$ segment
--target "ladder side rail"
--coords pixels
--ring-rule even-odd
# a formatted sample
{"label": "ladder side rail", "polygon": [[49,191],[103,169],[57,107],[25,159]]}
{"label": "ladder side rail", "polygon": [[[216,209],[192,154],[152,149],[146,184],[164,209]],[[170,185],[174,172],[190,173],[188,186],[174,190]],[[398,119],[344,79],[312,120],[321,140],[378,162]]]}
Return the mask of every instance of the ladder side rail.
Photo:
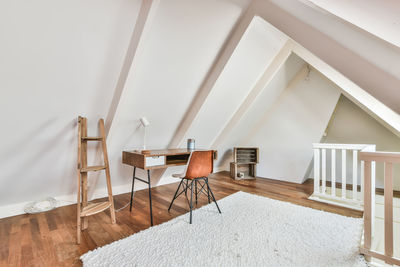
{"label": "ladder side rail", "polygon": [[106,143],[106,137],[105,133],[104,120],[100,118],[99,122],[100,134],[102,138],[102,146],[104,163],[106,167],[105,169],[106,175],[107,186],[108,192],[108,196],[110,204],[110,210],[111,220],[113,224],[116,223],[115,212],[111,182],[108,155]]}
{"label": "ladder side rail", "polygon": [[81,166],[81,147],[82,141],[81,143],[82,133],[82,117],[78,116],[78,147],[77,168],[77,182],[78,180],[77,187],[78,185],[77,192],[77,243],[80,244],[81,238],[81,184],[82,186],[81,179],[81,174],[80,170]]}
{"label": "ladder side rail", "polygon": [[[81,172],[82,182],[82,207],[86,207],[88,204],[88,197],[87,190],[88,192],[87,180],[88,174],[87,172],[83,172],[82,174]],[[82,140],[80,140],[82,148],[81,164],[81,168],[86,168],[87,166],[87,142],[82,142]],[[83,117],[82,120],[82,136],[80,137],[87,137],[87,118]],[[88,219],[87,217],[83,217],[82,231],[88,227]]]}

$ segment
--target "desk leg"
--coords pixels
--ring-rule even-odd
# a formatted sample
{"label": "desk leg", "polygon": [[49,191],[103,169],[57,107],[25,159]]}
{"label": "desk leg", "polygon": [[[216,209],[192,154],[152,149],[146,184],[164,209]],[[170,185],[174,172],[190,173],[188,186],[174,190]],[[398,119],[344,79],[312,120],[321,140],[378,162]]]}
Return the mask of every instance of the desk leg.
{"label": "desk leg", "polygon": [[151,226],[153,226],[153,221],[152,206],[151,188],[150,172],[150,170],[147,170],[148,174],[148,178],[149,194],[150,214]]}
{"label": "desk leg", "polygon": [[[208,188],[207,189],[207,193],[208,201],[209,205],[211,203],[210,198],[210,192]],[[208,177],[205,177],[205,181],[204,179],[205,182],[208,181]]]}
{"label": "desk leg", "polygon": [[191,189],[190,187],[191,192],[190,207],[190,224],[192,224],[192,215],[193,203],[192,205],[193,197],[193,179],[191,182]]}
{"label": "desk leg", "polygon": [[197,207],[198,201],[198,193],[197,184],[197,180],[195,180],[195,202]]}
{"label": "desk leg", "polygon": [[133,175],[132,180],[132,187],[131,192],[130,207],[130,213],[132,210],[133,199],[134,191],[134,187],[135,177],[136,167],[134,167]]}

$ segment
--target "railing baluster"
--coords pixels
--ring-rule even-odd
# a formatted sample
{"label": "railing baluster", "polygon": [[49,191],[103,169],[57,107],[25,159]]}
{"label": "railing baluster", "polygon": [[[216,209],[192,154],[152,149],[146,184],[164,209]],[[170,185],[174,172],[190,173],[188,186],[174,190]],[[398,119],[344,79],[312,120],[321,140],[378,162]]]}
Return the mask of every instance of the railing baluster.
{"label": "railing baluster", "polygon": [[[364,173],[365,162],[361,161],[359,152],[371,152],[375,151],[375,145],[357,144],[341,144],[313,143],[314,163],[314,194],[309,198],[321,202],[330,203],[345,207],[349,207],[358,210],[363,210],[364,192]],[[371,169],[371,188],[374,188],[374,172],[375,162],[370,159]],[[338,181],[342,183],[341,188],[336,189]],[[374,201],[374,189],[371,193],[371,200]],[[359,177],[362,177],[360,184],[361,189],[359,192]],[[372,204],[372,216],[374,216],[373,202]],[[329,183],[330,188],[327,192],[327,183]],[[348,172],[351,177],[346,177]],[[372,227],[375,221],[372,220]],[[348,158],[351,151],[353,153]],[[339,159],[341,153],[341,161]]]}
{"label": "railing baluster", "polygon": [[346,176],[346,150],[344,149],[342,149],[342,198],[346,199],[346,183],[347,185]]}
{"label": "railing baluster", "polygon": [[326,192],[326,149],[322,149],[322,158],[321,162],[322,168],[322,192],[320,193],[325,194]]}
{"label": "railing baluster", "polygon": [[364,168],[364,222],[364,248],[368,250],[370,250],[371,246],[371,161],[365,161]]}
{"label": "railing baluster", "polygon": [[314,193],[319,193],[320,175],[320,156],[319,149],[314,149]]}
{"label": "railing baluster", "polygon": [[353,184],[352,188],[353,194],[353,200],[356,200],[357,198],[357,185],[358,185],[357,181],[358,171],[357,173],[358,161],[357,156],[358,152],[357,150],[353,150]]}
{"label": "railing baluster", "polygon": [[385,255],[391,257],[393,256],[393,164],[389,162],[385,162],[385,167],[384,190],[384,197],[385,201],[384,208],[384,218],[385,224],[384,228],[385,236],[384,240],[385,242]]}
{"label": "railing baluster", "polygon": [[[375,221],[375,208],[376,202],[375,197],[376,189],[375,191],[376,186],[376,182],[375,178],[376,174],[376,163],[377,162],[373,161],[371,163],[371,188],[373,188],[373,190],[371,190],[371,216],[372,220],[371,225],[372,229],[374,229]],[[372,238],[374,235],[374,230],[372,233]]]}
{"label": "railing baluster", "polygon": [[364,166],[365,162],[363,161],[361,161],[360,170],[361,184],[361,188],[360,201],[363,202],[364,198]]}
{"label": "railing baluster", "polygon": [[[360,160],[365,162],[364,165],[364,246],[361,250],[362,254],[376,258],[385,261],[386,264],[400,266],[400,259],[393,256],[394,237],[393,224],[393,164],[400,163],[400,153],[396,152],[377,152],[373,151],[362,151],[360,154]],[[372,250],[371,249],[372,238],[374,238],[374,229],[375,180],[375,174],[376,162],[380,162],[384,163],[384,241],[384,253]]]}
{"label": "railing baluster", "polygon": [[336,196],[336,158],[335,149],[332,149],[331,152],[331,192],[332,196]]}

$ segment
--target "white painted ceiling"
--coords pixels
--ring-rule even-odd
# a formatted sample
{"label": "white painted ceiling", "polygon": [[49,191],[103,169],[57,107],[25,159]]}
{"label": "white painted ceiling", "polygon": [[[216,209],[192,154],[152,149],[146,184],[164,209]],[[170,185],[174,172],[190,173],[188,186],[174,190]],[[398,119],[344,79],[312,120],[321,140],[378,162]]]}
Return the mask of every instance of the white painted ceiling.
{"label": "white painted ceiling", "polygon": [[308,0],[317,6],[349,22],[394,45],[400,48],[400,1],[394,0],[337,0],[333,1],[329,0]]}
{"label": "white painted ceiling", "polygon": [[[141,1],[71,1],[62,5],[49,0],[40,0],[31,5],[22,1],[0,2],[0,76],[0,104],[2,128],[0,135],[0,207],[51,196],[76,196],[76,119],[78,115],[88,116],[90,131],[95,136],[97,119],[107,115],[127,47],[135,24]],[[146,116],[150,122],[147,139],[149,148],[166,148],[171,141],[203,82],[233,29],[251,1],[185,0],[160,1],[151,24],[134,60],[135,68],[130,71],[123,97],[118,107],[113,128],[108,138],[108,143],[113,185],[129,189],[132,168],[121,164],[121,150],[141,147],[143,130],[139,125],[139,117]],[[380,40],[353,29],[339,19],[310,10],[299,1],[264,1],[272,8],[265,18],[255,17],[197,115],[185,138],[195,137],[199,146],[210,147],[233,116],[260,77],[287,40],[291,38],[323,59],[325,63],[355,82],[398,115],[400,95],[394,91],[400,79],[400,52]],[[221,145],[221,160],[227,149],[239,142],[248,134],[237,129],[252,129],[278,97],[293,77],[306,63],[292,54],[263,90],[262,94]],[[101,178],[98,183],[91,182],[91,191],[105,186]],[[310,24],[318,31],[313,35],[301,37],[306,33]],[[346,54],[331,54],[330,45]],[[174,168],[164,175],[174,172],[182,168]]]}

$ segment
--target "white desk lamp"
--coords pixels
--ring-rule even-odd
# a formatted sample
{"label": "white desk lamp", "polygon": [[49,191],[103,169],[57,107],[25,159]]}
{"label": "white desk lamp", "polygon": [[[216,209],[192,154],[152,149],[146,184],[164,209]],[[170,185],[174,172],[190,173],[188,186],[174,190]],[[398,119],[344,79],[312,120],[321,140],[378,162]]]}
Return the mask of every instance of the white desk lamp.
{"label": "white desk lamp", "polygon": [[145,118],[147,117],[143,117],[141,118],[140,119],[141,124],[144,128],[143,144],[143,150],[147,149],[146,148],[146,130],[147,126],[151,123]]}

